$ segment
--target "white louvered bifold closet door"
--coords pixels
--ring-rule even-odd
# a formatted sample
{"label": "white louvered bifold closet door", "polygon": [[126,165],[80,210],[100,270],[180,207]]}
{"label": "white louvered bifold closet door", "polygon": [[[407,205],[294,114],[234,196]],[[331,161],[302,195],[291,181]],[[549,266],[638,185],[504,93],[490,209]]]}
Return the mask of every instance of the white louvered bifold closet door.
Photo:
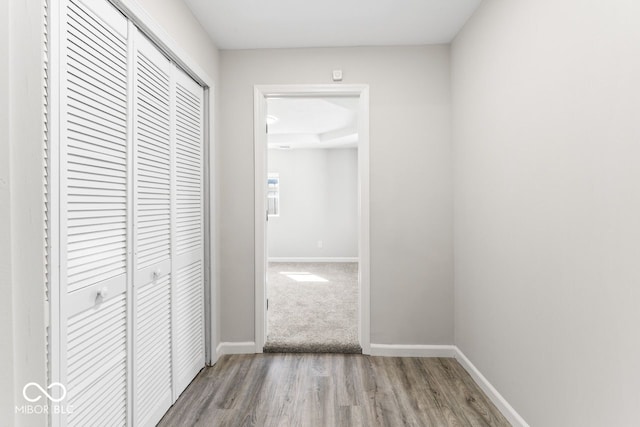
{"label": "white louvered bifold closet door", "polygon": [[176,391],[179,395],[204,365],[205,359],[204,342],[204,265],[203,174],[203,89],[182,71],[175,68],[175,101],[174,105],[175,123],[175,175],[174,222],[175,254],[174,258],[175,326],[175,370]]}
{"label": "white louvered bifold closet door", "polygon": [[173,403],[172,397],[171,312],[172,249],[171,244],[172,146],[171,137],[172,119],[171,114],[172,83],[171,78],[173,66],[144,35],[138,32],[135,41],[134,139],[133,143],[134,161],[134,305],[134,376],[133,380],[134,394],[133,420],[136,427],[154,426]]}
{"label": "white louvered bifold closet door", "polygon": [[205,364],[204,225],[203,149],[204,133],[204,89],[171,61],[107,0],[59,0],[57,12],[59,23],[59,197],[59,316],[59,331],[51,333],[60,362],[55,375],[67,389],[65,404],[74,409],[70,414],[56,414],[51,417],[53,426],[154,426]]}
{"label": "white louvered bifold closet door", "polygon": [[127,19],[104,0],[68,0],[60,11],[62,33],[60,37],[60,97],[60,252],[61,358],[60,377],[67,389],[66,403],[75,409],[61,423],[71,426],[114,426],[127,424],[128,390],[127,323],[128,223],[129,207],[128,198],[128,104]]}

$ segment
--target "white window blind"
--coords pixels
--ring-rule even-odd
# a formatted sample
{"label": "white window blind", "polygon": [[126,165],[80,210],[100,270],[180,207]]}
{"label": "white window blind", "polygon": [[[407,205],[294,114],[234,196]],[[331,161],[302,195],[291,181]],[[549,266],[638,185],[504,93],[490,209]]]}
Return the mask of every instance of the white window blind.
{"label": "white window blind", "polygon": [[276,217],[280,215],[280,178],[278,173],[269,173],[267,181],[267,208],[268,216],[272,216]]}

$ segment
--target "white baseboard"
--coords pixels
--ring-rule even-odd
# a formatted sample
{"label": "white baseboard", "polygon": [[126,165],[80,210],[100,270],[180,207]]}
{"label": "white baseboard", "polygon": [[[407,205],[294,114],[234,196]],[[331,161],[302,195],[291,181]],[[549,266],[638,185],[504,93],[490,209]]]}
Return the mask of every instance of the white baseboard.
{"label": "white baseboard", "polygon": [[455,357],[458,361],[494,404],[510,423],[515,427],[529,427],[528,423],[524,420],[506,400],[495,388],[481,373],[462,352],[458,347],[455,347]]}
{"label": "white baseboard", "polygon": [[377,344],[371,343],[371,356],[400,357],[455,357],[456,351],[456,347],[452,345],[399,345]]}
{"label": "white baseboard", "polygon": [[307,262],[340,262],[351,263],[360,261],[358,257],[269,257],[267,262],[298,262],[302,263]]}
{"label": "white baseboard", "polygon": [[218,357],[229,354],[256,354],[256,346],[255,342],[222,342],[217,345],[216,352]]}

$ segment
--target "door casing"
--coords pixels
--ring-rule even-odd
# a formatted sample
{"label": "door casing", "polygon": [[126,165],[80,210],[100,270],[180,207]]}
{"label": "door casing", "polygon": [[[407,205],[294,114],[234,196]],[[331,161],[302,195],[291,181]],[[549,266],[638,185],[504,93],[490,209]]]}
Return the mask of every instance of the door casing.
{"label": "door casing", "polygon": [[254,107],[255,225],[255,353],[262,353],[266,338],[266,313],[267,234],[266,219],[267,148],[266,118],[267,114],[267,99],[274,97],[302,97],[350,96],[359,97],[358,116],[358,239],[359,263],[359,281],[358,335],[363,354],[370,354],[370,210],[369,187],[369,86],[364,84],[347,85],[339,84],[316,84],[312,85],[254,85]]}

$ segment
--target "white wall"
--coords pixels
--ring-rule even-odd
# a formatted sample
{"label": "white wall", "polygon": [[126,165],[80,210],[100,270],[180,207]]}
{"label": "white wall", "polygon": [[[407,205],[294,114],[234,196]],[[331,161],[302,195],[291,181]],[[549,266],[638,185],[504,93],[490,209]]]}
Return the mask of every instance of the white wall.
{"label": "white wall", "polygon": [[218,83],[219,69],[219,53],[217,48],[189,9],[182,0],[134,0],[142,6],[147,12],[190,57],[213,79]]}
{"label": "white wall", "polygon": [[307,49],[221,51],[222,104],[221,183],[221,255],[222,341],[241,342],[254,340],[254,207],[253,86],[257,84],[331,83],[331,70],[340,67],[344,73],[344,84],[370,84],[371,312],[371,342],[385,344],[453,344],[452,192],[451,177],[449,48],[445,46],[411,47]]}
{"label": "white wall", "polygon": [[[358,225],[357,148],[345,148],[341,149],[306,149],[284,150],[272,149],[268,151],[268,171],[280,174],[280,216],[270,217],[268,224],[268,243],[269,257],[290,258],[294,257],[331,258],[350,257],[354,258],[358,256]],[[322,248],[318,248],[317,242],[322,240]]]}
{"label": "white wall", "polygon": [[46,382],[45,367],[44,271],[43,190],[43,158],[42,154],[43,134],[42,105],[43,100],[42,77],[42,24],[43,8],[40,1],[11,0],[3,3],[1,27],[2,61],[0,67],[0,83],[3,95],[0,99],[0,124],[1,128],[0,149],[0,214],[2,222],[0,244],[0,275],[1,309],[0,336],[2,340],[0,386],[0,418],[8,425],[24,426],[44,424],[46,418],[41,415],[14,415],[14,405],[25,403],[22,397],[22,387],[32,380],[42,384]]}
{"label": "white wall", "polygon": [[[11,180],[10,143],[10,110],[11,106],[10,97],[10,25],[9,2],[1,2],[0,7],[0,297],[0,343],[13,343],[13,319],[12,300],[13,293],[11,277],[11,233],[10,184]],[[10,425],[14,425],[14,400],[13,355],[12,346],[3,347],[0,353],[0,418]]]}
{"label": "white wall", "polygon": [[532,426],[640,426],[640,284],[640,54],[640,3],[636,1],[601,2],[534,0],[512,1],[485,0],[452,47],[455,187],[455,252],[456,344]]}
{"label": "white wall", "polygon": [[[45,385],[44,289],[43,250],[43,179],[42,72],[42,19],[43,7],[42,0],[11,0],[0,5],[0,314],[0,339],[2,343],[0,354],[0,417],[6,425],[25,426],[43,426],[46,420],[43,415],[14,415],[14,404],[23,404],[22,387],[31,380]],[[217,50],[181,0],[150,1],[144,0],[143,4],[168,32],[211,77],[218,77]]]}

